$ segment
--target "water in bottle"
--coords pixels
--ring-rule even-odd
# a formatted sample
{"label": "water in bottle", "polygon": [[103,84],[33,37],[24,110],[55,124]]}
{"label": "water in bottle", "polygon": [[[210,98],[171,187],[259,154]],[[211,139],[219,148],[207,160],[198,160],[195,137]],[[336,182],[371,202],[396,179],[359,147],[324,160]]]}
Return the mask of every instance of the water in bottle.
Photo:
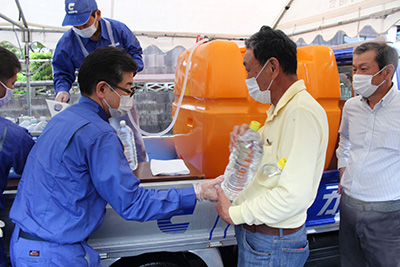
{"label": "water in bottle", "polygon": [[41,133],[44,129],[44,128],[47,124],[46,117],[44,116],[40,116],[39,121],[34,129],[35,132],[39,132]]}
{"label": "water in bottle", "polygon": [[30,126],[31,124],[31,117],[27,116],[23,116],[19,117],[19,126],[26,128]]}
{"label": "water in bottle", "polygon": [[120,139],[124,146],[124,153],[127,159],[132,170],[136,169],[138,165],[137,159],[136,150],[133,132],[129,126],[127,126],[125,120],[120,120],[120,125],[117,131],[117,133]]}
{"label": "water in bottle", "polygon": [[264,175],[268,177],[272,177],[281,174],[282,170],[284,167],[286,163],[287,159],[286,158],[282,158],[276,163],[268,163],[262,166],[261,171],[263,174]]}
{"label": "water in bottle", "polygon": [[235,199],[252,178],[256,171],[263,152],[263,144],[261,136],[256,131],[260,128],[260,123],[253,120],[250,124],[250,128],[242,135],[238,137],[238,141],[236,146],[230,154],[229,161],[224,173],[225,179],[222,185],[225,194],[231,201]]}
{"label": "water in bottle", "polygon": [[30,125],[27,127],[25,128],[32,134],[34,131],[34,129],[37,125],[37,119],[33,117],[30,119]]}

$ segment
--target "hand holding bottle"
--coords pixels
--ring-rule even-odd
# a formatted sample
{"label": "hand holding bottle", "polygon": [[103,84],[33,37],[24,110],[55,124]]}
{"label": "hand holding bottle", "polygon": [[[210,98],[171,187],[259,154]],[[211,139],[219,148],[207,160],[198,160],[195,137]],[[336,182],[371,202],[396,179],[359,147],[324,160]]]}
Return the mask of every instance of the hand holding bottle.
{"label": "hand holding bottle", "polygon": [[235,225],[231,218],[229,214],[229,209],[231,205],[231,201],[228,198],[224,193],[224,192],[220,186],[217,186],[218,200],[216,204],[215,205],[216,211],[217,209],[218,214],[222,220],[229,224]]}
{"label": "hand holding bottle", "polygon": [[249,124],[244,124],[240,125],[234,126],[233,130],[230,134],[230,142],[229,146],[230,152],[232,152],[234,147],[236,147],[239,137],[240,136],[244,134],[249,128]]}

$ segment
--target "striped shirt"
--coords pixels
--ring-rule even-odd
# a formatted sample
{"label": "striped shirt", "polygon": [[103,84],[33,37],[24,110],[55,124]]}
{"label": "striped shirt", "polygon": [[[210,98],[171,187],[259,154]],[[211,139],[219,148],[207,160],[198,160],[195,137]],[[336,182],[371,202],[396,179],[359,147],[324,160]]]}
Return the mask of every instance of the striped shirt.
{"label": "striped shirt", "polygon": [[353,97],[346,102],[343,108],[341,125],[339,131],[340,137],[339,146],[336,152],[338,159],[338,168],[347,167],[341,180],[341,185],[345,193],[354,198],[364,201],[388,201],[400,199],[400,93],[394,85],[385,96],[371,109],[366,100],[360,96]]}

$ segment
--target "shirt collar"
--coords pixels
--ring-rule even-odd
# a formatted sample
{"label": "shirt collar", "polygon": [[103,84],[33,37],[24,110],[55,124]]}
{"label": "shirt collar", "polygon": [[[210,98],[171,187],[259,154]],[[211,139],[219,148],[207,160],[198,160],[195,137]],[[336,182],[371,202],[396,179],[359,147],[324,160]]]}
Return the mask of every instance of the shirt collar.
{"label": "shirt collar", "polygon": [[[391,102],[394,97],[395,97],[398,92],[396,91],[398,91],[395,87],[393,83],[390,89],[386,94],[377,104],[377,105],[379,104],[383,107],[384,107]],[[368,101],[368,99],[364,97],[360,96],[360,101],[364,102],[365,104],[369,106]]]}
{"label": "shirt collar", "polygon": [[279,110],[283,108],[292,98],[300,92],[307,89],[306,88],[303,80],[298,80],[290,86],[282,96],[275,107],[275,106],[271,104],[271,105],[267,112],[267,121],[271,120],[278,114]]}
{"label": "shirt collar", "polygon": [[380,101],[380,102],[382,106],[383,107],[384,107],[392,101],[398,92],[397,87],[396,89],[394,85],[392,82],[392,86],[388,92]]}
{"label": "shirt collar", "polygon": [[81,95],[81,96],[78,103],[86,107],[90,110],[94,112],[100,116],[104,121],[109,122],[107,115],[102,107],[97,103],[93,100],[88,97]]}

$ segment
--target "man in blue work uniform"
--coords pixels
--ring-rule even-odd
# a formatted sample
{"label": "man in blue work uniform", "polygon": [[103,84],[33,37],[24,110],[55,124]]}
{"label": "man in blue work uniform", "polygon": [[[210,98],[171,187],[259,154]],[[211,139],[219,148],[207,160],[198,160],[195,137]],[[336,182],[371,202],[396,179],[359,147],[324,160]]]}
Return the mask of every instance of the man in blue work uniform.
{"label": "man in blue work uniform", "polygon": [[84,61],[80,69],[78,80],[82,96],[77,104],[73,105],[55,116],[50,120],[31,152],[19,185],[18,192],[10,212],[10,217],[16,224],[11,241],[10,255],[13,266],[100,266],[99,254],[84,241],[103,223],[107,202],[123,218],[129,220],[144,221],[170,217],[182,210],[188,213],[193,212],[197,199],[217,200],[215,185],[220,184],[224,177],[197,183],[194,187],[164,191],[139,187],[140,182],[132,172],[123,150],[123,146],[114,128],[108,122],[108,118],[118,110],[125,113],[130,109],[127,104],[134,75],[137,69],[137,64],[126,52],[114,47],[103,47],[92,52]]}
{"label": "man in blue work uniform", "polygon": [[[17,174],[22,174],[23,169],[28,155],[34,143],[31,136],[30,136],[25,128],[20,127],[16,124],[0,116],[0,187],[1,193],[4,191],[7,185],[9,173],[12,166]],[[1,107],[8,103],[13,93],[13,88],[17,78],[17,73],[21,70],[21,66],[17,57],[13,53],[2,47],[0,47],[0,69],[0,107]],[[0,267],[8,266],[8,262],[6,254],[3,247],[2,236],[2,232],[0,228]],[[0,194],[0,209],[3,209],[5,205],[5,201],[2,194]],[[0,227],[4,227],[4,222],[0,220]]]}
{"label": "man in blue work uniform", "polygon": [[[75,71],[79,69],[82,62],[87,55],[96,49],[101,47],[108,46],[120,47],[126,50],[136,62],[138,66],[138,72],[143,69],[142,50],[139,42],[136,37],[126,25],[116,20],[101,18],[101,11],[97,8],[97,4],[95,0],[65,0],[65,7],[66,14],[62,24],[63,26],[72,25],[73,27],[66,32],[60,39],[57,44],[53,57],[54,88],[57,93],[55,100],[63,102],[67,102],[70,96],[69,91],[75,79]],[[138,162],[146,161],[147,157],[143,140],[140,132],[131,124],[128,114],[120,118],[114,118],[110,120],[111,125],[118,127],[120,120],[124,119],[134,132]],[[134,104],[130,112],[134,121],[138,126],[138,118],[135,106]]]}

